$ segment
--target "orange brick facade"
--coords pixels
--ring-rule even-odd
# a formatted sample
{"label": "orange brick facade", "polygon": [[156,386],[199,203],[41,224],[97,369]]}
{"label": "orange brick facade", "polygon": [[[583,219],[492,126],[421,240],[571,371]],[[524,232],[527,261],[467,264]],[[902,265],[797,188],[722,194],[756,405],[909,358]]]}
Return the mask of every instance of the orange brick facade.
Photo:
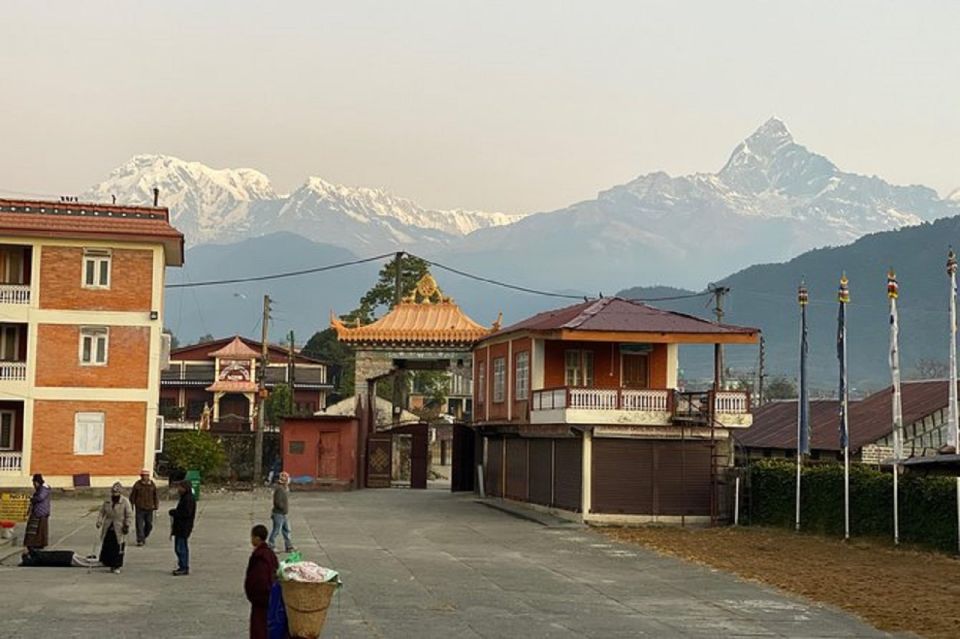
{"label": "orange brick facade", "polygon": [[146,389],[148,384],[150,329],[146,327],[110,326],[109,331],[107,364],[102,366],[81,366],[79,355],[80,325],[40,324],[38,328],[38,341],[35,384],[39,387],[80,387]]}
{"label": "orange brick facade", "polygon": [[[88,473],[92,475],[125,476],[136,476],[143,463],[146,429],[146,402],[76,401],[36,400],[34,404],[32,472],[37,472],[47,475],[68,475]],[[75,417],[78,412],[104,412],[104,450],[102,455],[74,455]]]}
{"label": "orange brick facade", "polygon": [[83,263],[83,247],[43,246],[41,251],[40,268],[40,309],[99,311],[137,311],[148,312],[152,310],[152,298],[153,266],[154,254],[148,250],[126,249],[112,249],[109,289],[90,289],[82,287]]}

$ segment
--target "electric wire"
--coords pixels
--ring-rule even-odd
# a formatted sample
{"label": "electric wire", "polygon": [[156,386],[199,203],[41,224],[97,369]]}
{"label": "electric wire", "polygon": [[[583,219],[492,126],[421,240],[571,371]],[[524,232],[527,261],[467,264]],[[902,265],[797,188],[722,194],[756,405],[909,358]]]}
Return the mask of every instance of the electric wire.
{"label": "electric wire", "polygon": [[385,259],[389,257],[393,257],[396,253],[388,253],[381,255],[312,268],[258,276],[220,280],[212,280],[197,282],[167,284],[166,288],[170,289],[187,288],[194,288],[230,284],[264,281],[298,276],[329,271]]}

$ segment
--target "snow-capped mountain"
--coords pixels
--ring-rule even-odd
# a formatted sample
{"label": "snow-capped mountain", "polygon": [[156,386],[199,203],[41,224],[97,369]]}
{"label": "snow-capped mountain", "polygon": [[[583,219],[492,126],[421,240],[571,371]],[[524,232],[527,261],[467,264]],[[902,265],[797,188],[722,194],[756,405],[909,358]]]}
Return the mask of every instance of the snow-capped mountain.
{"label": "snow-capped mountain", "polygon": [[111,172],[105,181],[93,187],[80,197],[85,200],[109,202],[115,195],[119,204],[151,205],[153,201],[153,188],[159,188],[162,205],[170,208],[172,220],[192,243],[217,239],[238,239],[250,231],[250,209],[258,202],[275,200],[277,196],[267,176],[253,169],[215,169],[198,162],[190,162],[166,155],[137,155]]}
{"label": "snow-capped mountain", "polygon": [[783,260],[817,247],[845,244],[867,234],[960,214],[960,201],[941,200],[934,190],[921,186],[893,186],[879,178],[844,172],[825,158],[796,143],[784,123],[773,117],[737,146],[720,171],[675,177],[658,171],[602,192],[596,198],[556,211],[529,216],[509,227],[480,230],[454,245],[459,255],[470,254],[470,264],[510,264],[509,253],[520,254],[540,267],[524,271],[566,275],[566,284],[586,287],[591,282],[618,282],[627,275],[635,281],[699,287],[717,275],[758,263]]}
{"label": "snow-capped mountain", "polygon": [[409,200],[377,189],[336,185],[316,177],[309,178],[304,185],[287,197],[278,196],[265,175],[253,169],[215,169],[198,162],[190,162],[166,155],[138,155],[113,171],[107,179],[82,195],[84,200],[109,201],[115,195],[118,202],[128,204],[151,204],[153,199],[152,188],[160,188],[160,204],[170,208],[174,223],[184,232],[189,244],[218,243],[285,230],[296,232],[309,238],[353,248],[378,248],[404,246],[424,241],[445,241],[483,228],[513,223],[523,216],[478,211],[426,209]]}

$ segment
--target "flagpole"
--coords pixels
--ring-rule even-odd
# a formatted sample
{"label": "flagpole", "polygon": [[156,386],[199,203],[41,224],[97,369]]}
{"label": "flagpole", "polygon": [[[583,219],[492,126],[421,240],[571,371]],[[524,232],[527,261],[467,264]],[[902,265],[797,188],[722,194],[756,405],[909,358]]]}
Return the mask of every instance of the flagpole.
{"label": "flagpole", "polygon": [[899,326],[897,304],[899,288],[895,273],[891,267],[888,273],[887,287],[890,304],[891,345],[890,350],[890,363],[892,383],[892,416],[894,460],[893,467],[893,532],[895,545],[899,545],[899,499],[898,482],[900,471],[900,462],[903,456],[903,435],[901,385],[899,362]]}
{"label": "flagpole", "polygon": [[804,282],[800,283],[798,290],[798,301],[801,311],[799,384],[797,432],[795,513],[795,530],[800,531],[801,503],[801,475],[803,455],[809,453],[809,409],[807,383],[807,340],[806,309],[808,302],[808,293]]}
{"label": "flagpole", "polygon": [[957,348],[957,325],[956,292],[957,258],[951,247],[948,253],[947,269],[950,285],[949,310],[950,331],[949,356],[949,380],[948,429],[948,445],[953,447],[955,453],[958,449],[957,370],[956,352]]}
{"label": "flagpole", "polygon": [[838,312],[838,332],[840,367],[839,397],[840,405],[840,431],[844,460],[844,539],[849,541],[850,533],[850,518],[849,503],[850,499],[849,484],[850,475],[849,452],[848,388],[847,379],[846,311],[846,306],[850,299],[847,276],[843,274],[841,278],[838,294],[839,307]]}

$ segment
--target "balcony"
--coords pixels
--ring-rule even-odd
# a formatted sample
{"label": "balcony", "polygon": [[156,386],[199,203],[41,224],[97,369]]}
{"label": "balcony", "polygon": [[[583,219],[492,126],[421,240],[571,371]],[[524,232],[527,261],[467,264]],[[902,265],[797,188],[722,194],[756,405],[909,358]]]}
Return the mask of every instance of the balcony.
{"label": "balcony", "polygon": [[0,451],[0,473],[17,473],[22,472],[22,453],[18,452]]}
{"label": "balcony", "polygon": [[31,298],[31,286],[28,284],[5,284],[0,284],[0,305],[26,305],[30,304]]}
{"label": "balcony", "polygon": [[704,426],[709,425],[709,410],[711,397],[714,401],[716,421],[720,426],[733,428],[750,426],[752,419],[749,410],[749,396],[746,392],[726,391],[719,392],[685,393],[662,389],[607,389],[571,387],[536,390],[532,394],[530,424],[625,424],[665,426],[679,423]]}
{"label": "balcony", "polygon": [[27,366],[26,362],[8,361],[0,361],[0,383],[8,381],[25,381],[27,377]]}

